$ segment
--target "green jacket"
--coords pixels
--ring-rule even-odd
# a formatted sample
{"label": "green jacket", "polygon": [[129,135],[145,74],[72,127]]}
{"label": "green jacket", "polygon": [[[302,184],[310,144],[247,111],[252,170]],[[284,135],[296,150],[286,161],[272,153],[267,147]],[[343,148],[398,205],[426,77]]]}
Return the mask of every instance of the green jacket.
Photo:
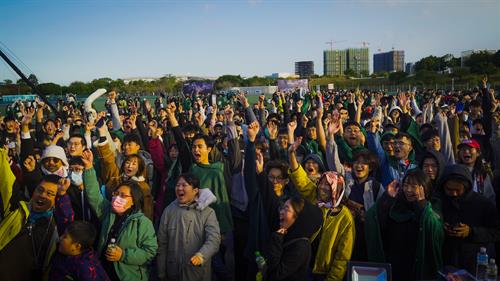
{"label": "green jacket", "polygon": [[[149,274],[149,264],[155,256],[158,246],[155,231],[152,222],[141,212],[137,212],[128,217],[119,233],[116,243],[123,251],[120,261],[114,263],[115,270],[121,281],[144,280],[148,280]],[[115,214],[111,209],[111,204],[101,195],[95,171],[93,168],[84,172],[84,179],[85,191],[90,203],[96,214],[101,222],[101,232],[98,238],[98,243],[97,250],[99,257],[106,249],[108,238],[108,234],[116,218]]]}
{"label": "green jacket", "polygon": [[[441,255],[444,238],[443,219],[433,209],[430,202],[427,202],[420,217],[420,223],[415,260],[415,279],[418,280],[435,278],[438,270],[442,268],[443,264]],[[368,260],[374,262],[386,262],[383,245],[381,227],[383,227],[387,221],[391,207],[395,204],[395,200],[391,198],[384,200],[380,200],[371,208],[366,212],[365,230]]]}
{"label": "green jacket", "polygon": [[200,178],[200,188],[208,188],[216,197],[218,201],[210,205],[210,206],[215,212],[218,222],[219,220],[220,232],[223,234],[233,229],[233,223],[229,197],[225,182],[224,171],[224,164],[221,162],[217,162],[206,165],[200,164],[192,164],[190,171],[192,173]]}

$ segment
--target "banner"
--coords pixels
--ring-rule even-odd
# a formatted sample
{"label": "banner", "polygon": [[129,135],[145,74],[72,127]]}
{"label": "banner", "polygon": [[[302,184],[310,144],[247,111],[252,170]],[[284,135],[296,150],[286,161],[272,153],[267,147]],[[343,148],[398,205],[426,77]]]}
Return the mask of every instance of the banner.
{"label": "banner", "polygon": [[212,92],[214,87],[214,82],[195,81],[191,81],[183,84],[183,93],[186,94],[207,94]]}
{"label": "banner", "polygon": [[308,80],[306,79],[299,79],[295,80],[278,80],[278,88],[280,91],[293,90],[296,88],[299,88],[308,89]]}

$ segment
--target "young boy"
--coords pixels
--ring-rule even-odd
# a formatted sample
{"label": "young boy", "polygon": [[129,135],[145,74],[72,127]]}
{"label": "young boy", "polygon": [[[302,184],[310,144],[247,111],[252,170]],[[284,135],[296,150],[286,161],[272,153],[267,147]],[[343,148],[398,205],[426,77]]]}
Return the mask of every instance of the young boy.
{"label": "young boy", "polygon": [[96,253],[92,248],[96,237],[96,231],[93,225],[87,222],[81,221],[75,221],[69,225],[64,233],[60,238],[58,249],[58,253],[54,257],[52,261],[52,267],[50,272],[49,279],[54,281],[63,280],[85,281],[106,280],[110,280],[102,266]]}

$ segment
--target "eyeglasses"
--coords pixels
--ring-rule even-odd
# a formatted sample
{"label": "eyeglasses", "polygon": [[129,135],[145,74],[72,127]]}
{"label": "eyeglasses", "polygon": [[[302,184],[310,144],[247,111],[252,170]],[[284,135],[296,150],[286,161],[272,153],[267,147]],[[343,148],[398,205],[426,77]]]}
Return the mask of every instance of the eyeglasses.
{"label": "eyeglasses", "polygon": [[283,177],[280,177],[268,176],[268,180],[271,182],[278,182],[283,180]]}
{"label": "eyeglasses", "polygon": [[132,196],[127,194],[121,193],[117,191],[113,191],[115,192],[112,192],[112,196],[118,196],[122,198],[132,198]]}
{"label": "eyeglasses", "polygon": [[411,145],[410,143],[406,143],[402,141],[396,141],[395,140],[394,145],[397,146],[401,147],[405,145],[411,146]]}
{"label": "eyeglasses", "polygon": [[56,197],[56,193],[49,191],[45,189],[41,186],[36,187],[36,192],[41,194],[46,193],[48,197]]}

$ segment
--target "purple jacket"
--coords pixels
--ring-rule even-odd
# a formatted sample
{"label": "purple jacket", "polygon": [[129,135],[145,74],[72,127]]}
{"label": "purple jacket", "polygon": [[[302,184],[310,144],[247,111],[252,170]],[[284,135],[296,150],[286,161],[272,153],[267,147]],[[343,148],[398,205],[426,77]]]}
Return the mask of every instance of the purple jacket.
{"label": "purple jacket", "polygon": [[55,254],[52,261],[52,266],[50,271],[49,280],[56,281],[65,281],[69,280],[80,281],[108,281],[110,280],[100,262],[96,252],[92,249],[90,249],[77,256],[65,256],[59,253]]}

